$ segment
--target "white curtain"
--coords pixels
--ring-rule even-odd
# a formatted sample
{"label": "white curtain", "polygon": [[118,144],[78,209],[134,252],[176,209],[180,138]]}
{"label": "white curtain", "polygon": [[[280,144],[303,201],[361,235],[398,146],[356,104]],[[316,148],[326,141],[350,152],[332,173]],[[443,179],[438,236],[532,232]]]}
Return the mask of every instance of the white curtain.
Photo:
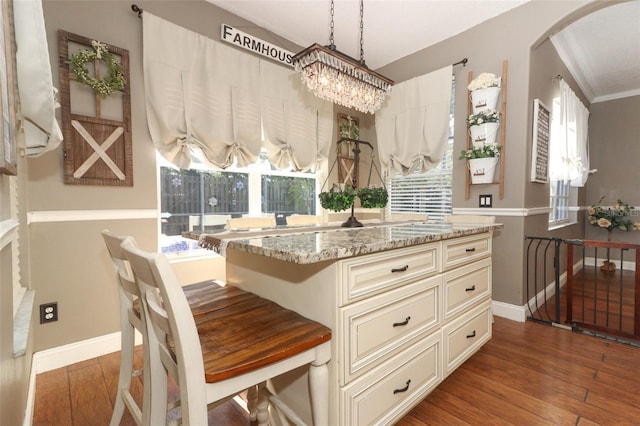
{"label": "white curtain", "polygon": [[143,15],[144,73],[147,107],[147,118],[152,139],[158,150],[166,159],[182,168],[190,168],[195,159],[192,154],[200,150],[209,163],[223,169],[232,165],[235,157],[238,166],[245,166],[257,160],[261,144],[259,78],[259,59],[190,31],[155,16],[146,11]]}
{"label": "white curtain", "polygon": [[298,171],[307,170],[314,167],[320,159],[328,158],[333,131],[333,105],[316,97],[305,87],[298,73],[267,61],[260,61],[260,85],[262,92],[262,115],[265,145],[270,162],[280,169],[288,169],[292,167]]}
{"label": "white curtain", "polygon": [[[17,48],[16,57],[18,88],[22,113],[25,119],[24,125],[26,152],[28,156],[36,156],[56,148],[64,138],[54,112],[60,106],[56,99],[57,90],[53,85],[46,33],[41,0],[13,1],[16,44]],[[5,66],[10,67],[9,63]]]}
{"label": "white curtain", "polygon": [[549,171],[551,180],[570,181],[571,186],[582,187],[587,181],[589,169],[588,134],[588,125],[589,111],[582,103],[578,97],[564,80],[559,80],[560,97],[554,101],[551,124]]}
{"label": "white curtain", "polygon": [[425,172],[440,163],[446,150],[449,130],[449,116],[451,97],[452,65],[395,85],[375,117],[378,151],[383,170],[392,169],[405,174],[415,171]]}
{"label": "white curtain", "polygon": [[[152,139],[158,150],[167,160],[182,168],[189,168],[203,157],[214,167],[225,169],[235,163],[240,167],[255,163],[259,156],[263,135],[270,160],[277,168],[303,170],[313,167],[320,158],[326,158],[329,152],[333,121],[332,105],[313,96],[302,86],[299,75],[293,71],[185,29],[155,16],[145,11],[143,15],[144,69],[148,124]],[[204,155],[193,155],[199,151]]]}

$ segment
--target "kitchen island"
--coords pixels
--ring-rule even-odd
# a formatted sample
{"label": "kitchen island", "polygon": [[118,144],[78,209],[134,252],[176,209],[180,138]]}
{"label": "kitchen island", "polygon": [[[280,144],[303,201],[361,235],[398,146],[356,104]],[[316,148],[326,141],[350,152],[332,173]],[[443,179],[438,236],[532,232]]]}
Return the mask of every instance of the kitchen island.
{"label": "kitchen island", "polygon": [[[276,302],[332,329],[332,358],[329,364],[329,422],[333,425],[361,425],[394,423],[430,392],[447,376],[491,338],[491,257],[493,233],[501,224],[442,224],[425,222],[369,224],[361,228],[346,228],[327,226],[248,231],[228,231],[218,234],[200,235],[200,245],[217,251],[226,257],[227,282]],[[301,370],[292,373],[270,384],[277,393],[310,419],[306,372]]]}

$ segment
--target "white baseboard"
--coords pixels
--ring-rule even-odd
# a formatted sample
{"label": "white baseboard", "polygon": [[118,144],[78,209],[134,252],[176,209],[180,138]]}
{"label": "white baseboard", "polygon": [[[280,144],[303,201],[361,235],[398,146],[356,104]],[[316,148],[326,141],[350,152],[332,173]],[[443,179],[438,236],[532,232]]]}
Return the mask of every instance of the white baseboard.
{"label": "white baseboard", "polygon": [[[101,336],[90,339],[73,343],[50,349],[37,352],[33,354],[33,363],[32,372],[35,368],[35,374],[38,374],[104,355],[121,350],[121,341],[120,332],[110,334]],[[142,336],[136,330],[136,334],[135,345],[142,344]]]}
{"label": "white baseboard", "polygon": [[518,322],[525,322],[526,320],[525,307],[516,305],[509,304],[502,302],[496,301],[492,301],[492,310],[494,315]]}
{"label": "white baseboard", "polygon": [[[628,270],[631,271],[635,271],[636,267],[635,262],[631,261],[623,261],[621,265],[620,260],[612,259],[611,262],[615,264],[618,269]],[[585,266],[599,266],[601,265],[596,265],[595,258],[591,257],[585,257]],[[598,258],[599,263],[603,261],[602,258]]]}
{"label": "white baseboard", "polygon": [[[547,285],[545,289],[540,291],[528,301],[528,304],[524,306],[513,305],[497,301],[493,301],[492,304],[493,313],[497,316],[519,322],[525,322],[529,313],[529,306],[541,306],[550,298],[555,295],[555,282],[552,282]],[[567,279],[567,273],[565,272],[559,276],[560,283],[559,288],[563,287],[566,283]],[[578,271],[582,269],[582,260],[580,260],[574,264],[574,271]],[[588,258],[585,263],[589,264]],[[593,264],[593,259],[590,260]]]}

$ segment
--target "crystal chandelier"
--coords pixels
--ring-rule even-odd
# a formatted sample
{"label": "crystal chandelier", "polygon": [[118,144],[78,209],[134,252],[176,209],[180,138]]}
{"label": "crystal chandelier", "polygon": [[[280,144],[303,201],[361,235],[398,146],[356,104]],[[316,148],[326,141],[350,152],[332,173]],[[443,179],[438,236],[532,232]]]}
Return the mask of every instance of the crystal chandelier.
{"label": "crystal chandelier", "polygon": [[364,60],[363,37],[363,0],[360,0],[360,57],[359,61],[337,50],[334,41],[334,1],[331,0],[330,46],[322,46],[316,43],[295,55],[292,59],[295,70],[301,73],[302,79],[309,89],[317,96],[328,101],[366,113],[373,113],[379,109],[387,93],[395,82],[367,68]]}

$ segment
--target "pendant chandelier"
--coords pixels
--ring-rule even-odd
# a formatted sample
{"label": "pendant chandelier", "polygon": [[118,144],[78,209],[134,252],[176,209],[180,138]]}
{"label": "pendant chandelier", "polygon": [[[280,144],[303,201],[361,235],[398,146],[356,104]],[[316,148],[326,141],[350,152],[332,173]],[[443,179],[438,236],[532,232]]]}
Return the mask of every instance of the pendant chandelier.
{"label": "pendant chandelier", "polygon": [[316,43],[295,55],[292,59],[295,70],[301,73],[302,79],[309,89],[318,97],[334,103],[366,113],[373,113],[379,109],[385,96],[395,82],[370,69],[365,65],[363,43],[363,0],[360,0],[360,60],[355,59],[337,50],[334,41],[334,1],[331,0],[330,37],[329,46],[322,46]]}

